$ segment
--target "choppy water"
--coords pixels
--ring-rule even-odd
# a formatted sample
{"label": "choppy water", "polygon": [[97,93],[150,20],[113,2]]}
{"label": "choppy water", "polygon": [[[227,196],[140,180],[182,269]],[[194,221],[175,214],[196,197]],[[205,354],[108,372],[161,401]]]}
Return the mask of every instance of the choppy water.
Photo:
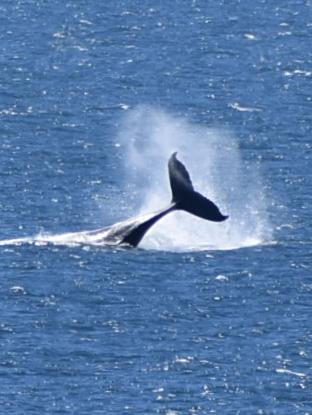
{"label": "choppy water", "polygon": [[[0,67],[1,264],[0,269],[0,405],[4,414],[281,414],[312,414],[311,243],[311,210],[312,2],[300,0],[285,4],[275,1],[208,1],[154,2],[36,1],[1,2]],[[79,232],[101,227],[129,217],[165,206],[170,199],[166,162],[173,150],[189,168],[194,186],[216,202],[231,219],[221,224],[207,223],[182,213],[169,215],[149,233],[138,250],[109,249],[79,238]]]}

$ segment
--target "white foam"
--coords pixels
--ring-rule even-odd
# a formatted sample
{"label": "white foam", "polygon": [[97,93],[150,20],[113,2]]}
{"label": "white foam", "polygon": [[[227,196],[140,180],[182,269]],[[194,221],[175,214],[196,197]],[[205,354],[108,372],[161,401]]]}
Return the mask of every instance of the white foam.
{"label": "white foam", "polygon": [[105,245],[103,241],[108,230],[104,230],[101,232],[97,232],[95,233],[91,231],[71,232],[67,233],[57,234],[40,233],[32,237],[19,238],[13,239],[9,239],[0,241],[0,246],[9,245],[22,245],[27,244],[39,246],[42,246],[50,244],[57,245],[75,246],[82,245],[88,245],[101,246]]}
{"label": "white foam", "polygon": [[308,376],[304,373],[292,371],[288,369],[283,368],[280,368],[276,369],[276,371],[277,373],[288,374],[303,378],[307,377]]}
{"label": "white foam", "polygon": [[238,103],[239,102],[233,102],[235,103],[230,103],[229,106],[234,109],[241,112],[261,112],[262,110],[260,108],[250,107],[243,106]]}

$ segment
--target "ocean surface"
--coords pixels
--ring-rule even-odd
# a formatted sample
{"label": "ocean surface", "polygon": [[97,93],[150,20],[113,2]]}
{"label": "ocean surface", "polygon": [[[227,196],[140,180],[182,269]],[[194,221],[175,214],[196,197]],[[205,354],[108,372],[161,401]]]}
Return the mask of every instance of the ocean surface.
{"label": "ocean surface", "polygon": [[[0,5],[0,200],[1,216],[0,249],[0,414],[129,415],[137,414],[192,415],[211,414],[312,415],[312,132],[312,1],[243,0],[119,1],[1,0]],[[95,229],[166,206],[171,199],[166,162],[174,150],[189,170],[194,186],[213,201],[231,218],[222,223],[209,223],[182,212],[173,213],[156,225],[136,249],[109,248],[90,239],[82,242],[78,232]]]}

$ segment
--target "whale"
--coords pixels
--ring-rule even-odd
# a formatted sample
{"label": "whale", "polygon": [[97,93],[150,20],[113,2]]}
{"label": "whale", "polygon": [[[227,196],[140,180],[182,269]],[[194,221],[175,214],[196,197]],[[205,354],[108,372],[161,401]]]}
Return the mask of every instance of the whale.
{"label": "whale", "polygon": [[169,157],[168,166],[169,179],[171,190],[171,202],[165,207],[157,211],[132,218],[104,227],[94,230],[90,230],[51,235],[47,234],[40,234],[34,237],[27,237],[0,241],[0,245],[40,244],[71,245],[85,245],[106,246],[126,248],[131,247],[137,247],[149,229],[165,216],[174,211],[184,211],[196,216],[205,220],[216,222],[223,222],[229,217],[222,214],[216,204],[195,190],[192,183],[189,173],[183,163],[177,159],[177,151]]}
{"label": "whale", "polygon": [[205,220],[216,222],[223,222],[229,217],[221,213],[219,207],[213,202],[195,190],[192,183],[189,173],[184,165],[177,157],[177,152],[174,152],[169,159],[168,166],[169,180],[172,194],[171,201],[165,208],[148,214],[132,218],[115,224],[111,226],[91,231],[84,232],[85,236],[91,237],[98,243],[102,243],[106,245],[119,246],[137,247],[149,229],[165,216],[174,211],[184,211]]}

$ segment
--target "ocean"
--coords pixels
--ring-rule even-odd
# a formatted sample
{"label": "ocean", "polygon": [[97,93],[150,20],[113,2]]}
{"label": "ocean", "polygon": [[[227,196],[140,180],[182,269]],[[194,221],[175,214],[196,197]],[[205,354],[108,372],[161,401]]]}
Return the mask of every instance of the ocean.
{"label": "ocean", "polygon": [[[202,0],[144,1],[4,0],[0,4],[0,184],[1,229],[0,240],[0,412],[4,414],[110,414],[127,415],[140,414],[188,415],[214,414],[312,415],[312,276],[311,272],[312,150],[312,1],[304,0],[206,1]],[[221,223],[208,222],[183,212],[170,213],[150,230],[138,248],[108,247],[91,239],[81,240],[81,233],[167,206],[171,198],[166,162],[174,151],[187,167],[195,188],[215,202],[230,219]]]}

